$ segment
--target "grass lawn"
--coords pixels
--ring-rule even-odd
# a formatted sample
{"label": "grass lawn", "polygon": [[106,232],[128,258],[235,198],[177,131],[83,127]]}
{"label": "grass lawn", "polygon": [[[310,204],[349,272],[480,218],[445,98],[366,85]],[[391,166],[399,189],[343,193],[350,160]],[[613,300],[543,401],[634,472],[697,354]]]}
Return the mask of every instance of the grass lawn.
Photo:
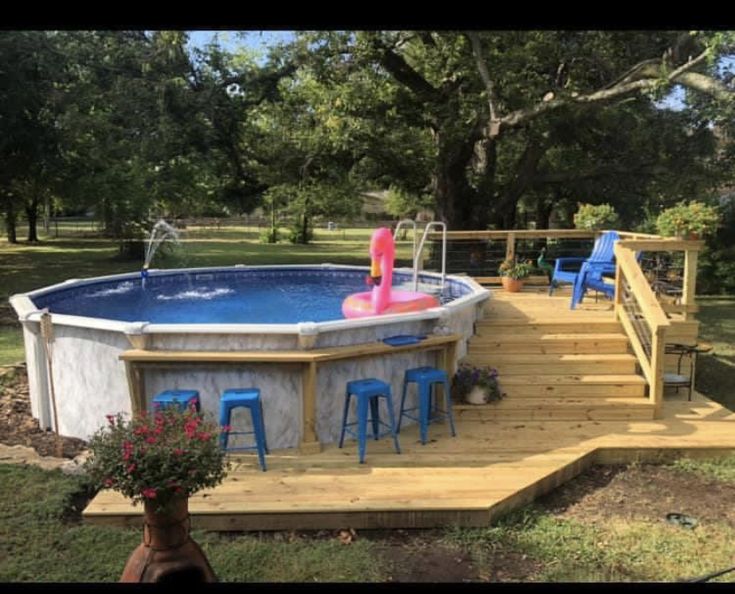
{"label": "grass lawn", "polygon": [[[118,580],[128,557],[141,540],[141,530],[82,525],[79,518],[81,503],[89,492],[80,478],[66,476],[58,471],[46,471],[30,466],[0,465],[0,552],[0,582],[113,582]],[[377,581],[382,577],[380,563],[371,553],[372,544],[368,541],[356,542],[346,547],[335,540],[290,542],[270,537],[220,535],[195,531],[192,536],[201,546],[221,581],[279,582],[284,581]]]}
{"label": "grass lawn", "polygon": [[[735,524],[731,518],[701,517],[697,529],[689,530],[667,524],[654,514],[635,518],[622,514],[596,515],[610,509],[610,495],[593,510],[573,517],[543,500],[509,515],[489,528],[452,528],[441,531],[415,531],[410,539],[398,542],[391,534],[362,532],[350,545],[342,544],[334,534],[279,533],[246,534],[193,531],[192,536],[200,544],[219,579],[225,582],[380,582],[408,573],[411,580],[422,580],[422,571],[398,565],[443,551],[443,565],[450,569],[464,558],[471,560],[471,581],[518,581],[678,581],[690,579],[732,566],[735,549]],[[0,465],[0,570],[0,582],[116,582],[127,559],[140,540],[141,530],[81,525],[79,511],[91,493],[82,479],[30,466]],[[735,456],[719,460],[680,462],[664,471],[708,477],[716,489],[734,489]],[[645,484],[647,468],[633,468],[622,473],[638,473]],[[583,503],[598,492],[594,490],[575,497]],[[627,507],[637,506],[645,512],[647,501],[636,500]],[[717,581],[733,581],[735,574],[724,575]],[[434,579],[442,579],[441,573],[434,573]]]}
{"label": "grass lawn", "polygon": [[713,352],[698,358],[697,381],[696,389],[735,412],[735,299],[706,299],[698,303],[700,310],[697,315],[700,322],[700,339],[713,344]]}

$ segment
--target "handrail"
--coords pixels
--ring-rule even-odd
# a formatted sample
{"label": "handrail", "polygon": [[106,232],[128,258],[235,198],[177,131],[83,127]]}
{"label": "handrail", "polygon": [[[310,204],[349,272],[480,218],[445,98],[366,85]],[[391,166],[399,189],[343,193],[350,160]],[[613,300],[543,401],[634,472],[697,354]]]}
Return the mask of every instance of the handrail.
{"label": "handrail", "polygon": [[657,252],[661,251],[665,252],[684,251],[684,260],[683,283],[680,306],[667,306],[668,310],[673,312],[678,309],[683,315],[685,320],[690,319],[692,313],[697,311],[695,300],[696,286],[696,278],[699,252],[704,248],[705,242],[700,240],[685,240],[673,238],[665,238],[657,237],[650,240],[629,239],[618,241],[619,246],[636,251]]}
{"label": "handrail", "polygon": [[398,222],[395,228],[393,238],[395,243],[398,236],[399,231],[404,224],[408,224],[412,226],[413,230],[413,238],[412,259],[412,263],[415,259],[417,246],[416,242],[417,238],[417,227],[416,222],[412,219],[403,219]]}
{"label": "handrail", "polygon": [[653,324],[657,326],[668,326],[670,323],[648,282],[636,258],[634,251],[622,245],[618,242],[615,246],[615,253],[616,261],[623,270],[626,278],[633,288],[637,299],[646,318]]}
{"label": "handrail", "polygon": [[618,241],[614,248],[616,261],[615,296],[615,315],[625,329],[644,375],[649,385],[649,398],[653,404],[655,417],[660,417],[663,403],[663,387],[665,335],[670,323],[649,284],[633,250],[625,246],[622,241]]}
{"label": "handrail", "polygon": [[420,242],[418,250],[414,256],[413,269],[413,277],[414,291],[418,291],[418,268],[420,261],[422,251],[426,240],[432,227],[437,226],[442,228],[442,259],[441,282],[441,289],[443,290],[445,282],[446,270],[447,227],[446,224],[440,221],[431,221],[426,226]]}

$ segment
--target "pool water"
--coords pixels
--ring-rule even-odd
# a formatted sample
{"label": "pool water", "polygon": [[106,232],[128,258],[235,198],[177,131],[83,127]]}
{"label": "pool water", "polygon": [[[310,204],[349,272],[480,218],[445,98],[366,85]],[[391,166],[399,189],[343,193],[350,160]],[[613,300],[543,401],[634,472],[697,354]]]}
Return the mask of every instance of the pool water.
{"label": "pool water", "polygon": [[[97,281],[64,289],[58,288],[32,298],[38,308],[48,307],[51,313],[126,321],[146,321],[152,323],[263,323],[286,324],[344,319],[341,310],[342,301],[352,293],[368,290],[365,280],[366,270],[320,267],[312,269],[273,268],[179,272],[150,275],[143,285],[139,278]],[[440,301],[448,302],[470,291],[463,284],[448,282]],[[394,272],[394,287],[410,280],[408,275]]]}

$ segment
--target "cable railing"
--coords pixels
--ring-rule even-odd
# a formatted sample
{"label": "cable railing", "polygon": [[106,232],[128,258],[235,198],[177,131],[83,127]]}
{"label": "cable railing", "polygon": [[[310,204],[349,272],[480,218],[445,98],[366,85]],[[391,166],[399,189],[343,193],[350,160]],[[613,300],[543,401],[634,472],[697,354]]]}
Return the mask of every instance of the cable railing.
{"label": "cable railing", "polygon": [[642,371],[649,385],[649,398],[654,405],[655,415],[659,417],[663,401],[663,379],[665,360],[665,350],[666,332],[670,323],[638,262],[635,250],[624,246],[620,240],[615,246],[616,268],[615,314],[625,330]]}
{"label": "cable railing", "polygon": [[[621,322],[649,387],[648,395],[659,417],[663,401],[663,377],[667,362],[665,353],[667,341],[693,343],[697,341],[697,324],[692,315],[698,311],[695,299],[698,253],[704,242],[666,238],[649,234],[618,231],[621,238],[616,244],[615,315]],[[537,261],[542,252],[547,263],[552,265],[556,258],[564,256],[589,256],[594,241],[595,231],[562,230],[450,231],[446,233],[447,242],[442,251],[448,273],[469,273],[476,281],[486,284],[499,283],[498,266],[506,259]],[[439,266],[439,244],[436,240],[425,268],[436,270]],[[549,280],[537,268],[537,275],[528,280],[539,285]],[[439,240],[439,233],[430,233],[429,239]]]}

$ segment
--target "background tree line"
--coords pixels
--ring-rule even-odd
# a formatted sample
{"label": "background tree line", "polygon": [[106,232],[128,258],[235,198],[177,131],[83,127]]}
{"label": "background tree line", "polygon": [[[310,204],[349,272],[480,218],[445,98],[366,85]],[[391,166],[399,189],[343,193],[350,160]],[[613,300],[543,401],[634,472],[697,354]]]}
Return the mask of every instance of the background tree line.
{"label": "background tree line", "polygon": [[[714,199],[722,188],[733,187],[733,61],[735,37],[729,32],[633,31],[394,31],[299,32],[292,42],[273,47],[261,63],[247,50],[227,51],[215,43],[190,50],[186,31],[4,31],[0,33],[0,196],[8,241],[17,241],[16,224],[20,215],[28,222],[28,241],[36,241],[39,216],[46,212],[94,210],[107,235],[124,241],[141,235],[155,217],[217,213],[245,214],[262,205],[271,215],[285,214],[293,221],[292,240],[307,242],[314,216],[350,216],[359,212],[358,190],[392,188],[398,198],[390,201],[397,217],[430,205],[451,229],[514,228],[531,220],[543,229],[552,217],[568,225],[578,202],[611,203],[621,215],[623,227],[644,226],[660,209],[683,199]],[[683,90],[683,109],[662,109],[657,103],[677,86]]]}

